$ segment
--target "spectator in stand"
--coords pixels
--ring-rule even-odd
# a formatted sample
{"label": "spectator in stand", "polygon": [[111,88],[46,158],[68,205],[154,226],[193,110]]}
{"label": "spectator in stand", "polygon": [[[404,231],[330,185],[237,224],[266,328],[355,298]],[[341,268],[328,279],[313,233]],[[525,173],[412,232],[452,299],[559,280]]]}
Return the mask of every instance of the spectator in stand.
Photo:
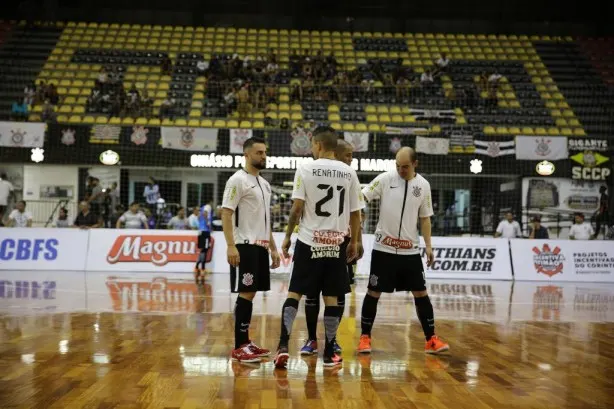
{"label": "spectator in stand", "polygon": [[34,103],[35,98],[36,94],[36,88],[35,84],[31,84],[33,85],[27,85],[24,89],[24,94],[23,103],[27,105],[33,105]]}
{"label": "spectator in stand", "polygon": [[93,177],[91,180],[92,186],[92,190],[91,194],[87,200],[90,205],[89,208],[93,213],[99,216],[102,216],[103,210],[102,208],[105,200],[105,192],[103,188],[100,184],[99,178]]}
{"label": "spectator in stand", "polygon": [[55,84],[52,83],[48,85],[47,91],[47,98],[52,105],[58,105],[60,101],[60,97]]}
{"label": "spectator in stand", "polygon": [[116,222],[116,229],[121,229],[123,224],[125,229],[149,229],[149,226],[147,218],[144,213],[140,211],[138,202],[132,202],[130,205],[129,210],[122,215]]}
{"label": "spectator in stand", "polygon": [[530,230],[529,239],[549,239],[549,234],[547,228],[541,225],[541,216],[534,216]]}
{"label": "spectator in stand", "polygon": [[57,120],[57,115],[55,111],[54,107],[51,103],[50,100],[45,100],[45,102],[42,109],[41,117],[42,121],[49,123],[55,123]]}
{"label": "spectator in stand", "polygon": [[74,228],[84,229],[97,228],[102,227],[103,223],[100,216],[90,211],[90,204],[86,201],[82,201],[79,205],[79,212],[73,224]]}
{"label": "spectator in stand", "polygon": [[502,220],[499,224],[496,230],[494,237],[513,238],[522,238],[522,233],[521,228],[518,222],[514,220],[512,212],[508,212],[504,215],[506,220]]}
{"label": "spectator in stand", "polygon": [[148,182],[144,189],[143,196],[146,200],[147,206],[151,211],[154,216],[157,214],[157,206],[158,200],[161,196],[159,191],[159,187],[156,181],[153,177],[149,177]]}
{"label": "spectator in stand", "polygon": [[162,75],[166,75],[170,76],[172,73],[172,68],[173,68],[171,59],[170,59],[167,54],[163,59],[162,61],[161,68]]}
{"label": "spectator in stand", "polygon": [[450,61],[447,57],[446,53],[441,53],[441,54],[440,58],[435,61],[436,69],[434,75],[435,76],[442,74],[446,72]]}
{"label": "spectator in stand", "polygon": [[6,173],[2,173],[0,176],[0,226],[3,226],[4,217],[8,206],[9,200],[14,194],[14,188],[11,182],[9,181]]}
{"label": "spectator in stand", "polygon": [[34,104],[41,104],[45,101],[47,92],[47,85],[46,81],[42,80],[41,80],[36,88],[36,92]]}
{"label": "spectator in stand", "polygon": [[290,73],[291,77],[296,78],[294,77],[299,77],[301,72],[301,63],[302,65],[301,57],[298,53],[298,50],[294,49],[290,57],[289,58],[289,63]]}
{"label": "spectator in stand", "polygon": [[249,99],[250,97],[248,89],[248,84],[244,84],[241,88],[237,94],[237,110],[239,115],[239,119],[248,119],[249,115],[250,108]]}
{"label": "spectator in stand", "polygon": [[169,95],[167,95],[165,99],[162,102],[162,103],[160,107],[160,119],[167,118],[173,119],[175,111],[176,101],[173,94]]}
{"label": "spectator in stand", "polygon": [[149,91],[145,88],[143,91],[142,98],[140,106],[140,116],[147,117],[151,117],[153,112],[153,99],[149,96]]}
{"label": "spectator in stand", "polygon": [[108,207],[111,211],[115,210],[120,203],[120,196],[117,182],[113,182],[110,188],[105,192],[106,194],[106,201],[108,205]]}
{"label": "spectator in stand", "polygon": [[607,194],[607,188],[604,184],[599,190],[600,194],[599,208],[596,214],[596,227],[595,232],[594,239],[598,238],[598,236],[601,230],[601,226],[605,224],[606,230],[604,234],[604,239],[607,235],[608,228],[607,224],[609,220],[609,197]]}
{"label": "spectator in stand", "polygon": [[426,71],[422,73],[420,78],[420,82],[423,87],[428,87],[432,85],[433,85],[434,81],[433,75],[431,71],[430,70],[426,70]]}
{"label": "spectator in stand", "polygon": [[498,90],[499,85],[501,78],[502,80],[502,75],[500,74],[495,70],[488,78],[489,89],[495,92],[495,94]]}
{"label": "spectator in stand", "polygon": [[489,77],[485,71],[483,71],[478,78],[478,85],[481,93],[482,92],[488,92],[489,88],[489,80],[488,82]]}
{"label": "spectator in stand", "polygon": [[575,224],[572,225],[569,231],[569,240],[592,240],[595,238],[594,233],[595,235],[592,225],[584,220],[584,214],[580,213],[575,213]]}
{"label": "spectator in stand", "polygon": [[22,200],[17,202],[16,207],[10,214],[8,218],[7,227],[17,227],[19,228],[32,227],[32,217],[31,213],[25,210],[26,206],[26,202]]}
{"label": "spectator in stand", "polygon": [[200,210],[199,206],[195,206],[192,210],[191,214],[188,218],[188,225],[191,230],[199,230],[200,224]]}
{"label": "spectator in stand", "polygon": [[149,229],[156,229],[156,220],[151,211],[149,208],[145,208],[144,213],[147,219],[147,222]]}
{"label": "spectator in stand", "polygon": [[303,90],[301,84],[296,82],[291,86],[290,101],[293,103],[300,103],[303,99]]}
{"label": "spectator in stand", "polygon": [[176,216],[172,217],[167,226],[168,229],[179,230],[186,230],[190,229],[185,213],[185,208],[179,206]]}
{"label": "spectator in stand", "polygon": [[20,102],[16,101],[12,103],[11,112],[11,120],[18,121],[23,121],[27,120],[29,110],[28,105],[25,101]]}
{"label": "spectator in stand", "polygon": [[103,89],[106,85],[108,81],[108,75],[107,71],[105,67],[101,67],[99,71],[95,84],[98,88]]}
{"label": "spectator in stand", "polygon": [[127,93],[127,101],[126,108],[128,116],[134,117],[138,116],[140,105],[140,93],[136,87],[136,84],[132,84],[132,85]]}
{"label": "spectator in stand", "polygon": [[61,207],[58,213],[58,217],[54,223],[54,227],[59,228],[66,228],[70,227],[70,222],[68,218],[68,212],[66,208],[65,207]]}

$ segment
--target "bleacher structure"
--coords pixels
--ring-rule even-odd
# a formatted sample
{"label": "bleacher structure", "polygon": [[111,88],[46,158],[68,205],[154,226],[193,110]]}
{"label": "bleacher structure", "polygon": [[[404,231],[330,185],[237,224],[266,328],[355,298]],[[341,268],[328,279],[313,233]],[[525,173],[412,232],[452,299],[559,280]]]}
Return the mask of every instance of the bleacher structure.
{"label": "bleacher structure", "polygon": [[[474,134],[497,135],[517,135],[610,136],[612,126],[612,92],[606,88],[601,71],[612,74],[612,67],[599,59],[599,50],[606,50],[607,41],[586,39],[577,41],[570,37],[511,35],[485,35],[276,30],[261,29],[163,26],[70,22],[66,23],[40,23],[32,27],[17,23],[11,25],[0,46],[0,58],[9,62],[0,85],[1,115],[7,117],[11,101],[19,99],[26,84],[43,80],[57,85],[62,102],[56,108],[59,123],[82,124],[111,124],[155,126],[165,125],[226,128],[265,128],[265,116],[294,121],[314,120],[329,123],[339,130],[380,132],[388,126],[419,126],[420,122],[410,108],[437,109],[454,109],[454,124],[428,126],[431,134],[445,133],[459,128]],[[218,55],[257,56],[275,52],[282,70],[288,69],[289,57],[293,50],[330,53],[336,58],[340,70],[364,70],[370,60],[379,59],[384,69],[392,62],[400,61],[415,76],[431,68],[441,53],[446,53],[451,62],[432,94],[405,99],[386,92],[380,82],[375,82],[375,95],[369,99],[351,98],[331,103],[304,100],[302,104],[290,103],[290,88],[297,78],[283,77],[277,89],[278,103],[266,105],[266,110],[251,113],[247,120],[217,116],[215,111],[207,108],[216,102],[207,98],[207,80],[195,72],[196,61]],[[135,84],[138,89],[147,89],[154,102],[154,118],[109,117],[88,112],[86,103],[101,67],[121,67],[123,84],[126,89]],[[455,106],[445,99],[449,89],[477,83],[481,73],[497,71],[502,77],[495,108]],[[179,113],[177,118],[160,120],[155,114],[169,92],[173,92],[178,101]],[[172,75],[162,75],[160,63],[167,56],[173,61]],[[40,106],[35,106],[29,116],[32,121],[40,120]],[[604,61],[611,61],[611,52],[604,54]]]}

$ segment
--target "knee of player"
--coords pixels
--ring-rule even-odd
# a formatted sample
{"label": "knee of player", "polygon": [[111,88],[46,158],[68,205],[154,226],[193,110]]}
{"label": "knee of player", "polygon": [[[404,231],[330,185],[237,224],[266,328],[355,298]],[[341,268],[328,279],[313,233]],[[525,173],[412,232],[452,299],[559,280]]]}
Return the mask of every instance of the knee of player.
{"label": "knee of player", "polygon": [[428,292],[425,290],[421,291],[412,291],[413,296],[416,298],[420,298],[428,296]]}
{"label": "knee of player", "polygon": [[288,292],[288,294],[287,298],[296,299],[294,300],[300,301],[302,297],[302,294],[300,294],[293,292]]}
{"label": "knee of player", "polygon": [[381,294],[381,292],[377,292],[372,290],[368,290],[367,293],[370,296],[376,298],[380,298]]}
{"label": "knee of player", "polygon": [[247,300],[252,301],[254,298],[256,294],[256,292],[241,292],[240,294],[239,292],[239,297],[243,298]]}

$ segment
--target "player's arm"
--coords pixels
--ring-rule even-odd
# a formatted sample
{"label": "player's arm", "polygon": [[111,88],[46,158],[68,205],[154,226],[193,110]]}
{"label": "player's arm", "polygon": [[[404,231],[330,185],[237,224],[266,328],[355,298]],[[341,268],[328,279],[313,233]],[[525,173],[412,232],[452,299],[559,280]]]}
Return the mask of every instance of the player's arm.
{"label": "player's arm", "polygon": [[348,246],[348,252],[347,257],[349,261],[360,258],[363,252],[362,247],[362,233],[361,229],[362,213],[365,206],[364,195],[360,188],[360,183],[355,172],[353,172],[350,188],[349,204],[350,206],[350,229],[351,235],[350,242]]}
{"label": "player's arm", "polygon": [[370,202],[377,199],[380,199],[383,190],[382,186],[387,173],[382,173],[372,180],[370,184],[363,189],[362,190],[363,197],[366,201]]}
{"label": "player's arm", "polygon": [[500,237],[502,234],[503,226],[501,221],[498,225],[494,235],[495,239],[496,238]]}
{"label": "player's arm", "polygon": [[141,218],[141,222],[144,227],[144,229],[149,230],[149,226],[148,222],[147,217],[143,214]]}
{"label": "player's arm", "polygon": [[434,257],[432,247],[432,231],[431,218],[434,214],[432,206],[432,201],[430,185],[427,185],[424,196],[421,203],[419,211],[420,224],[420,228],[425,244],[425,253],[427,257],[427,266],[430,267],[434,261]]}
{"label": "player's arm", "polygon": [[302,172],[302,167],[298,167],[295,173],[292,197],[293,203],[290,212],[286,229],[286,234],[282,243],[282,252],[285,258],[289,258],[289,250],[291,243],[291,236],[299,222],[303,213],[306,196],[306,192]]}
{"label": "player's arm", "polygon": [[[28,218],[26,223],[26,227],[32,227],[32,221],[33,223],[32,216],[30,215],[28,215]],[[592,236],[592,233],[591,234]]]}
{"label": "player's arm", "polygon": [[224,237],[227,245],[227,258],[230,265],[235,267],[239,265],[240,259],[238,251],[234,241],[234,229],[232,217],[239,203],[242,193],[242,188],[241,181],[236,178],[232,178],[228,180],[225,188],[222,205],[222,210],[221,214]]}
{"label": "player's arm", "polygon": [[15,220],[14,215],[15,211],[14,209],[8,217],[7,226],[8,227],[14,227],[15,223]]}
{"label": "player's arm", "polygon": [[299,222],[303,213],[304,205],[305,201],[297,198],[298,199],[294,199],[292,207],[290,211],[287,229],[286,232],[286,238],[290,238],[295,229]]}
{"label": "player's arm", "polygon": [[575,224],[571,226],[569,232],[569,237],[567,237],[571,240],[575,240],[575,226],[576,226]]}

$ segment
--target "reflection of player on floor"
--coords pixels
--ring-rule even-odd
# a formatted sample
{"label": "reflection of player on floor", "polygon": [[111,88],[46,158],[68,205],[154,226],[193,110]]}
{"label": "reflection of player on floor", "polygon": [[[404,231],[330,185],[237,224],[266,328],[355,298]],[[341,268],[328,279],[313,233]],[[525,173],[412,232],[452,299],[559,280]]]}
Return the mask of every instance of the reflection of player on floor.
{"label": "reflection of player on floor", "polygon": [[[349,166],[335,159],[335,151],[338,137],[332,128],[323,127],[315,130],[312,140],[312,152],[316,160],[301,166],[296,171],[292,198],[294,202],[290,214],[286,236],[282,245],[284,256],[289,257],[288,251],[290,246],[292,232],[300,218],[300,227],[294,253],[294,261],[288,296],[282,308],[280,341],[274,362],[277,368],[285,368],[289,357],[288,350],[289,338],[300,300],[303,294],[323,294],[325,306],[324,315],[325,335],[324,366],[331,367],[341,364],[342,360],[338,354],[334,352],[334,344],[340,316],[338,304],[338,297],[343,295],[349,285],[346,262],[355,258],[359,252],[360,222],[360,211],[364,206],[358,178],[355,171]],[[347,247],[342,244],[350,224],[352,237]]]}
{"label": "reflection of player on floor", "polygon": [[418,219],[426,246],[427,266],[431,266],[434,260],[431,244],[431,225],[430,218],[433,214],[430,183],[415,171],[418,164],[413,148],[403,147],[396,153],[396,169],[380,174],[362,191],[366,200],[380,199],[380,211],[372,253],[368,291],[363,302],[361,322],[362,332],[357,352],[362,353],[371,353],[371,330],[376,316],[377,304],[382,292],[391,293],[395,291],[412,291],[418,316],[426,338],[425,353],[437,353],[448,350],[449,346],[438,338],[435,334],[433,307],[426,291],[424,272],[419,249],[419,240],[417,228]]}
{"label": "reflection of player on floor", "polygon": [[[301,350],[301,355],[311,355],[317,353],[317,322],[320,309],[320,294],[310,295],[306,295],[305,306],[305,313],[308,332],[308,338]],[[352,145],[342,139],[339,139],[335,153],[336,159],[350,165],[352,161],[353,151]],[[341,321],[344,313],[345,303],[345,295],[338,296],[339,320]],[[353,269],[356,264],[356,259],[347,264],[347,269],[349,277],[349,283],[353,284],[354,275]],[[336,353],[341,353],[341,348],[335,340],[333,342],[333,348]],[[350,238],[346,235],[345,244],[349,243]],[[351,292],[351,287],[347,286],[346,293]],[[359,236],[359,242],[363,238]]]}
{"label": "reflection of player on floor", "polygon": [[231,291],[238,294],[235,307],[235,348],[232,352],[232,359],[243,362],[259,362],[261,358],[270,354],[269,350],[258,347],[248,338],[253,306],[252,301],[257,291],[268,291],[270,287],[269,249],[272,257],[272,268],[277,268],[281,261],[272,235],[270,206],[271,190],[269,183],[258,173],[266,167],[266,146],[262,139],[250,138],[244,144],[245,168],[238,171],[226,182],[222,206],[222,219],[224,235],[227,245],[227,256],[231,271]]}

